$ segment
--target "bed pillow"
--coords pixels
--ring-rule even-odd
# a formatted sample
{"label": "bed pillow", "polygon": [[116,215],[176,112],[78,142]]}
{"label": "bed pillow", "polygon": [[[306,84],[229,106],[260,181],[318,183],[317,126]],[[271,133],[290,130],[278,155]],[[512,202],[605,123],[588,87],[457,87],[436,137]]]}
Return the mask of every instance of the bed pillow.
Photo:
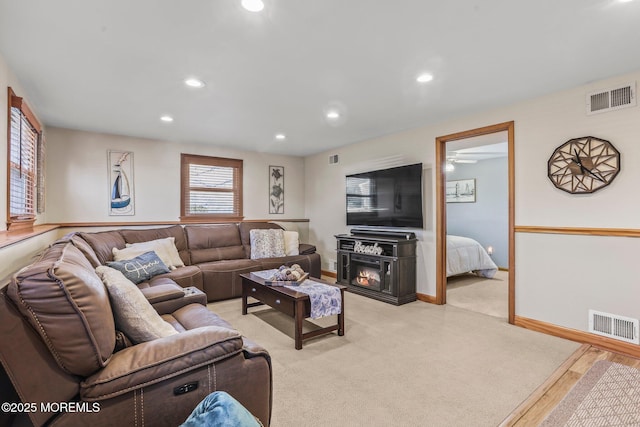
{"label": "bed pillow", "polygon": [[113,252],[114,260],[119,261],[133,258],[146,252],[153,251],[158,255],[169,269],[173,270],[178,267],[183,267],[184,263],[180,257],[175,244],[175,236],[150,241],[131,244],[127,243],[124,249],[113,248]]}
{"label": "bed pillow", "polygon": [[285,257],[284,238],[284,234],[282,229],[251,229],[250,233],[251,259],[255,259],[281,257]]}
{"label": "bed pillow", "polygon": [[157,275],[171,272],[165,264],[158,256],[155,252],[151,251],[150,252],[146,252],[134,258],[120,261],[107,262],[107,266],[108,266],[119,271],[130,281],[136,284],[146,281]]}
{"label": "bed pillow", "polygon": [[299,255],[299,233],[296,231],[288,231],[284,230],[284,240],[285,252],[286,256]]}
{"label": "bed pillow", "polygon": [[129,280],[118,270],[105,266],[98,266],[95,273],[100,277],[108,290],[117,329],[121,331],[135,344],[173,335],[179,333],[169,323],[165,322],[146,299],[139,288]]}

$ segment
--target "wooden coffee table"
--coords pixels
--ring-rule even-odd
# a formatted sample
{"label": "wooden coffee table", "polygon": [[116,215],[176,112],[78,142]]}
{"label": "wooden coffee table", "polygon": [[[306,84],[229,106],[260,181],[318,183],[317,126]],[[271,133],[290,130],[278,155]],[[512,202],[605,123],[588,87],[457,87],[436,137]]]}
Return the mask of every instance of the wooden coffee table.
{"label": "wooden coffee table", "polygon": [[[303,319],[310,317],[311,307],[309,295],[283,286],[269,286],[264,284],[266,280],[252,273],[240,274],[242,281],[242,314],[246,316],[248,308],[265,304],[295,319],[295,349],[301,350],[303,340],[338,330],[338,336],[344,336],[344,292],[346,286],[333,284],[317,278],[310,279],[316,282],[339,288],[341,295],[341,312],[337,317],[337,324],[308,332],[303,334]],[[248,303],[249,296],[259,302]]]}

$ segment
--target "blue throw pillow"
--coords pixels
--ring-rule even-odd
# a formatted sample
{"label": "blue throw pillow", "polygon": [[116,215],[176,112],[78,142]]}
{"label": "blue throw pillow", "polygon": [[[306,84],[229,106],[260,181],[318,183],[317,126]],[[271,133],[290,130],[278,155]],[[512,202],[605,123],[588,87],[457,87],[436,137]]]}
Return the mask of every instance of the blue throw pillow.
{"label": "blue throw pillow", "polygon": [[155,276],[161,274],[168,273],[170,270],[153,250],[149,252],[146,252],[132,259],[119,261],[107,262],[107,265],[122,272],[125,277],[136,284],[146,281]]}
{"label": "blue throw pillow", "polygon": [[215,391],[204,398],[195,408],[184,423],[180,427],[259,427],[263,425],[239,402],[226,392],[222,391]]}

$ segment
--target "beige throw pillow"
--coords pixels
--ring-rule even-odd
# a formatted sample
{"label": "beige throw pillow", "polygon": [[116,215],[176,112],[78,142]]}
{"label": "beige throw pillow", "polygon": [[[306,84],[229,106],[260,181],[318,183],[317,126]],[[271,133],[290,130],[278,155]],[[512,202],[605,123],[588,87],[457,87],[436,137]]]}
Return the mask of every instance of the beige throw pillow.
{"label": "beige throw pillow", "polygon": [[285,252],[286,256],[299,255],[299,233],[296,231],[288,231],[284,230],[284,240]]}
{"label": "beige throw pillow", "polygon": [[108,290],[117,329],[121,331],[135,344],[173,335],[178,333],[170,324],[164,321],[151,305],[138,287],[129,280],[118,270],[105,266],[98,266],[95,273],[100,277]]}
{"label": "beige throw pillow", "polygon": [[144,242],[130,244],[126,244],[126,248],[120,250],[116,248],[112,249],[114,260],[117,261],[128,260],[150,251],[156,252],[158,256],[170,270],[174,270],[177,267],[183,267],[184,264],[180,257],[175,244],[175,237],[168,237],[160,239]]}

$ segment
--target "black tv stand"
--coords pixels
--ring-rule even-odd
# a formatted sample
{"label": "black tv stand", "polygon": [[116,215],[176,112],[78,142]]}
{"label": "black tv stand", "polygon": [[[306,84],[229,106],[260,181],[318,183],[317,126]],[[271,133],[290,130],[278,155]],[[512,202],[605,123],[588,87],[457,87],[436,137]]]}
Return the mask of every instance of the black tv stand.
{"label": "black tv stand", "polygon": [[417,300],[416,289],[416,238],[414,233],[401,231],[389,230],[351,229],[351,235],[336,235],[338,260],[337,283],[347,286],[348,291],[397,305]]}

